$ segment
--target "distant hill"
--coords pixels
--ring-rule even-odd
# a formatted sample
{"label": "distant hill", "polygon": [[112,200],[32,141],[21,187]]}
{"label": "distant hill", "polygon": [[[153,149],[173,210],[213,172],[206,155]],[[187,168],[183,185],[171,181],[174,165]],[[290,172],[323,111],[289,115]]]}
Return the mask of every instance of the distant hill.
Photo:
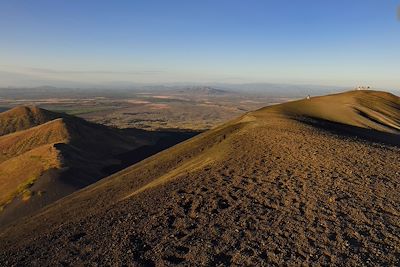
{"label": "distant hill", "polygon": [[232,92],[229,92],[224,90],[218,89],[212,87],[204,86],[199,86],[197,87],[189,87],[181,89],[178,89],[178,92],[186,94],[205,95],[213,96],[224,95]]}
{"label": "distant hill", "polygon": [[[373,130],[390,133],[400,134],[400,98],[390,93],[378,91],[351,91],[344,94],[342,93],[318,97],[312,97],[308,100],[303,100],[290,102],[283,105],[279,105],[269,108],[260,109],[260,112],[272,110],[298,119],[308,119],[307,122],[314,122],[320,125],[336,123],[339,125],[349,125],[363,129]],[[383,138],[381,141],[385,141]]]}
{"label": "distant hill", "polygon": [[33,217],[23,219],[0,232],[0,265],[56,265],[61,262],[66,265],[113,264],[141,266],[200,265],[208,266],[311,265],[354,266],[369,264],[373,266],[398,266],[400,240],[398,219],[400,212],[399,178],[400,168],[400,98],[389,93],[374,91],[352,91],[344,93],[300,100],[264,108],[244,115],[146,159],[73,194],[55,203]]}
{"label": "distant hill", "polygon": [[61,116],[61,114],[56,114],[50,111],[40,109],[34,106],[19,106],[5,112],[0,113],[0,136],[18,131],[27,129],[52,120],[56,118]]}

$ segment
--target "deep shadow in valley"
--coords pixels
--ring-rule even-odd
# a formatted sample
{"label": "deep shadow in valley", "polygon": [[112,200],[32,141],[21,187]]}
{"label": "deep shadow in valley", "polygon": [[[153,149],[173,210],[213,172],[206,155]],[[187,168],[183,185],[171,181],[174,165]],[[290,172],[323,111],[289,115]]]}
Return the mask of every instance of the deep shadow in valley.
{"label": "deep shadow in valley", "polygon": [[148,132],[148,131],[136,129],[127,129],[127,131],[132,131],[134,136],[139,136],[142,134],[150,134],[152,139],[155,140],[155,143],[150,145],[144,145],[131,151],[126,152],[121,154],[116,157],[121,163],[117,164],[105,167],[102,171],[108,176],[147,158],[153,155],[188,139],[195,136],[201,132],[195,131],[180,130],[160,131]]}

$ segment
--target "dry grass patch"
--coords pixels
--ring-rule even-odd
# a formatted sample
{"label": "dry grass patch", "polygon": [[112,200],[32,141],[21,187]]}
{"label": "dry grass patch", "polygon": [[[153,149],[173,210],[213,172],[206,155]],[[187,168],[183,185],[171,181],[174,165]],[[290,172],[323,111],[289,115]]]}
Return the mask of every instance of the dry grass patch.
{"label": "dry grass patch", "polygon": [[4,207],[14,199],[18,195],[22,194],[23,200],[28,200],[32,195],[29,189],[43,172],[51,168],[57,168],[61,167],[59,151],[52,145],[45,145],[40,147],[8,160],[4,162],[0,163],[0,181],[3,181],[0,185],[0,207]]}

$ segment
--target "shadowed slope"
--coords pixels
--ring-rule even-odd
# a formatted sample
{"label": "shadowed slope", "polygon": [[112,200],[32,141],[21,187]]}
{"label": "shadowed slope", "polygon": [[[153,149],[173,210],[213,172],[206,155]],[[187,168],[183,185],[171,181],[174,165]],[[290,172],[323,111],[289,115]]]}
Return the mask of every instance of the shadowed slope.
{"label": "shadowed slope", "polygon": [[[398,265],[400,252],[399,196],[400,154],[399,148],[326,131],[309,123],[304,123],[304,119],[312,119],[375,132],[380,129],[397,136],[399,100],[395,96],[377,92],[364,91],[347,93],[283,104],[262,109],[248,114],[155,155],[47,207],[39,214],[3,230],[0,236],[0,263],[43,265],[77,265],[91,262],[103,265],[172,265],[176,264],[193,265],[283,265],[317,264],[324,265]],[[361,110],[368,115],[369,119],[355,110]]]}

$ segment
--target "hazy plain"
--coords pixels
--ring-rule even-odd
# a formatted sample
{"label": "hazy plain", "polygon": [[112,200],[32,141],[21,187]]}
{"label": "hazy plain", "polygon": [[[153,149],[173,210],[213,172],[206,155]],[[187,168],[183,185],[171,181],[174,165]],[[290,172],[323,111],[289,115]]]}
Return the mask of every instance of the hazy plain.
{"label": "hazy plain", "polygon": [[300,93],[281,94],[277,91],[270,93],[256,92],[246,93],[235,90],[226,90],[205,86],[192,87],[152,88],[124,90],[118,89],[64,89],[51,87],[0,89],[0,112],[21,105],[34,105],[49,110],[66,113],[72,115],[78,116],[90,121],[118,128],[135,128],[149,130],[206,130],[245,113],[269,105],[284,102],[305,96]]}

